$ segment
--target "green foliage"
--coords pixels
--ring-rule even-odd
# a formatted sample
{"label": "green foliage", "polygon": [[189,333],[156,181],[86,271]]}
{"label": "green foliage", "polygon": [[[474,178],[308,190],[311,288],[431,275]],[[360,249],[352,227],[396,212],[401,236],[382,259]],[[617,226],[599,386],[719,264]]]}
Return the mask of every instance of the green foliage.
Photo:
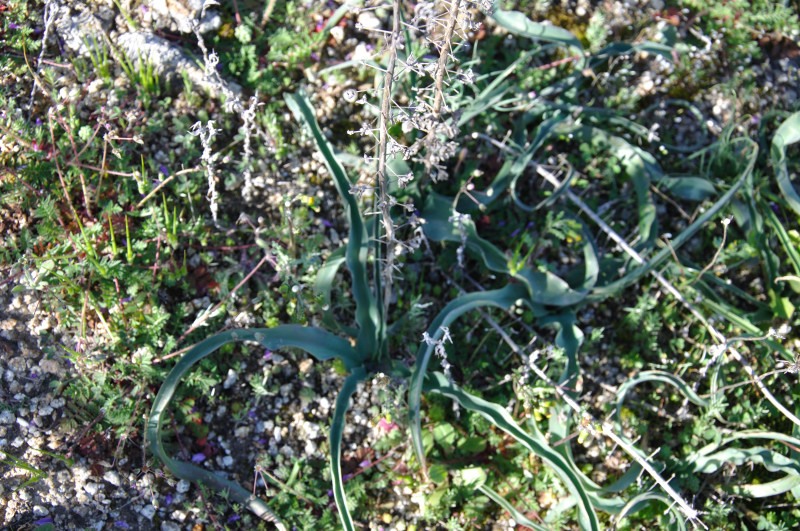
{"label": "green foliage", "polygon": [[[58,388],[72,403],[72,424],[98,421],[97,428],[133,438],[153,386],[161,384],[146,425],[149,448],[173,474],[226,493],[215,506],[255,526],[254,515],[300,528],[349,529],[384,516],[373,495],[402,484],[420,497],[419,526],[453,529],[494,525],[501,517],[531,528],[685,528],[701,507],[703,523],[714,528],[789,529],[800,521],[792,504],[800,486],[799,446],[787,418],[768,405],[750,373],[788,405],[797,392],[795,352],[770,329],[799,324],[795,298],[800,293],[796,182],[798,114],[781,117],[752,139],[733,124],[705,148],[655,143],[643,96],[629,87],[638,55],[681,60],[682,43],[607,43],[606,14],[599,10],[570,31],[527,17],[547,7],[524,2],[495,11],[486,25],[502,28],[451,49],[462,69],[448,74],[443,127],[430,133],[404,113],[434,75],[404,67],[434,50],[410,31],[396,58],[405,70],[387,79],[383,62],[372,85],[364,75],[328,74],[346,88],[385,87],[394,108],[384,132],[401,155],[387,160],[385,189],[426,222],[416,227],[395,208],[387,220],[420,244],[399,254],[388,273],[380,268],[405,240],[389,238],[378,203],[358,190],[379,147],[341,135],[339,129],[373,126],[382,103],[357,106],[345,96],[332,127],[299,84],[316,76],[315,62],[330,43],[331,24],[349,33],[353,22],[338,10],[323,24],[299,2],[282,2],[264,25],[254,13],[224,13],[222,29],[210,37],[227,74],[269,102],[255,112],[254,121],[274,138],[276,157],[260,144],[253,151],[266,173],[279,175],[288,163],[299,178],[337,191],[347,228],[341,249],[330,249],[333,231],[319,230],[334,215],[317,196],[280,196],[252,229],[211,227],[202,214],[204,182],[178,166],[199,159],[200,149],[188,133],[175,139],[184,151],[155,162],[142,149],[163,130],[188,131],[194,120],[219,120],[229,145],[220,152],[219,186],[236,190],[246,165],[230,153],[247,135],[234,120],[218,116],[185,75],[182,95],[171,94],[148,64],[122,58],[119,65],[133,86],[118,108],[87,111],[74,101],[65,103],[43,124],[24,118],[22,98],[1,87],[2,131],[25,149],[4,153],[0,206],[30,213],[32,223],[3,242],[0,264],[24,270],[18,288],[34,292],[62,327],[76,331],[84,346],[65,353],[82,371]],[[229,368],[241,369],[241,351],[230,344],[250,341],[269,349],[298,348],[332,364],[343,380],[330,423],[328,464],[263,456],[256,470],[271,496],[268,503],[234,481],[174,457],[168,412],[197,439],[213,431],[200,414]],[[798,27],[797,16],[778,4],[680,1],[677,5],[702,13],[694,23],[737,49],[723,60],[734,63],[758,51],[754,31],[790,32]],[[361,381],[381,378],[381,405],[368,412],[387,432],[373,445],[387,460],[344,475],[343,438],[347,408]],[[198,326],[218,329],[238,312],[231,299],[261,255],[268,255],[275,277],[250,276],[241,301],[264,326],[209,335]],[[102,43],[91,43],[89,59],[73,63],[79,79],[112,81],[112,60]],[[20,28],[3,25],[9,50],[33,52],[33,17],[17,2],[10,11]],[[296,131],[303,128],[333,181],[321,182],[298,162],[311,157]],[[246,379],[257,400],[278,393],[269,368]],[[20,76],[28,67],[15,56],[1,59],[6,70]],[[235,422],[245,418],[247,401],[237,400],[229,409]],[[198,116],[176,116],[168,110],[180,101]],[[183,344],[192,345],[174,364],[162,363]],[[55,88],[55,72],[44,68],[41,83]],[[315,390],[303,386],[300,404],[311,403]],[[432,166],[450,179],[430,179]],[[544,160],[563,171],[542,172]],[[3,463],[26,468],[8,455]]]}

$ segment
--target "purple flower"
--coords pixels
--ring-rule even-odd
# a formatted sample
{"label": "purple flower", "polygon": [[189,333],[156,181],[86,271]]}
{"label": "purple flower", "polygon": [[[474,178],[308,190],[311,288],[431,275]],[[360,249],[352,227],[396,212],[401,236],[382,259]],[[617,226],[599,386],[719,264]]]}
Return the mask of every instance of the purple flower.
{"label": "purple flower", "polygon": [[167,494],[165,497],[165,505],[171,505],[173,501],[173,497],[171,494]]}
{"label": "purple flower", "polygon": [[160,166],[159,164],[159,170],[163,175],[168,177],[170,174],[169,170],[165,165],[161,164]]}
{"label": "purple flower", "polygon": [[342,479],[344,482],[348,481],[354,477],[354,474],[350,473],[351,474],[345,474]]}
{"label": "purple flower", "polygon": [[236,514],[234,514],[227,519],[227,522],[230,523],[240,520],[242,518],[238,515]]}
{"label": "purple flower", "polygon": [[35,372],[33,372],[30,374],[30,378],[33,379],[38,379],[39,375]]}
{"label": "purple flower", "polygon": [[12,22],[8,24],[9,29],[14,30],[18,29],[21,27],[17,24]]}
{"label": "purple flower", "polygon": [[125,522],[126,521],[119,520],[114,522],[114,526],[123,529],[130,529],[130,525]]}
{"label": "purple flower", "polygon": [[257,414],[255,409],[251,409],[248,413],[248,417],[252,419],[256,418]]}
{"label": "purple flower", "polygon": [[369,460],[365,460],[360,463],[359,462],[359,467],[364,468],[370,467],[371,463]]}
{"label": "purple flower", "polygon": [[519,234],[521,229],[520,228],[516,228],[510,235],[510,237],[513,238],[515,237]]}
{"label": "purple flower", "polygon": [[265,360],[269,360],[272,358],[273,352],[269,349],[265,349],[264,358]]}
{"label": "purple flower", "polygon": [[333,224],[329,221],[328,220],[323,218],[322,220],[321,218],[321,222],[326,228],[330,228],[333,227]]}
{"label": "purple flower", "polygon": [[54,522],[53,518],[49,517],[44,517],[34,522],[34,525],[38,525],[37,526],[41,525],[50,524],[54,523]]}
{"label": "purple flower", "polygon": [[206,460],[206,456],[205,454],[201,452],[202,453],[196,453],[192,456],[191,461],[196,464],[201,463]]}
{"label": "purple flower", "polygon": [[38,118],[38,116],[35,122],[35,123],[37,126],[41,126],[43,122],[42,122],[41,118]]}

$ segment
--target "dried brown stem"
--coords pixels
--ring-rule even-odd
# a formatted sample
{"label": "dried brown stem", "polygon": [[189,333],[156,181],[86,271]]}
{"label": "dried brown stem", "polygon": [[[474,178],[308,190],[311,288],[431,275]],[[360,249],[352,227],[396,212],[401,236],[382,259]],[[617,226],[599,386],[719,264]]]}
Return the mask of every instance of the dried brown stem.
{"label": "dried brown stem", "polygon": [[447,61],[450,54],[451,46],[450,44],[452,39],[455,27],[457,22],[460,0],[451,0],[451,7],[448,21],[445,33],[442,40],[436,72],[434,101],[432,110],[435,115],[439,115],[444,101],[442,88],[446,69]]}
{"label": "dried brown stem", "polygon": [[396,0],[393,4],[393,20],[392,31],[389,43],[389,60],[384,78],[383,91],[381,104],[378,149],[378,161],[377,174],[379,193],[379,202],[378,206],[382,216],[382,224],[385,234],[386,249],[382,274],[383,288],[383,307],[384,315],[388,314],[388,308],[391,300],[392,288],[392,278],[395,258],[394,249],[395,238],[393,221],[391,217],[391,204],[388,189],[387,162],[387,147],[389,139],[388,129],[391,119],[392,90],[397,59],[397,50],[400,43],[400,1]]}

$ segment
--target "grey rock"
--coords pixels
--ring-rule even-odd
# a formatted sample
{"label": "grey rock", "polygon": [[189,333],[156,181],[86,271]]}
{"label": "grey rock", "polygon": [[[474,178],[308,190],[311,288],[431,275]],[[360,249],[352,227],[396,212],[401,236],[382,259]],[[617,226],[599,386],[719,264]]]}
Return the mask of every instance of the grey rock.
{"label": "grey rock", "polygon": [[121,484],[121,479],[119,475],[116,471],[112,470],[105,471],[103,478],[104,480],[114,486],[119,487]]}
{"label": "grey rock", "polygon": [[148,520],[152,520],[156,513],[156,508],[152,505],[148,504],[141,508],[139,512],[142,516]]}
{"label": "grey rock", "polygon": [[218,29],[221,24],[221,17],[208,8],[203,17],[198,20],[204,1],[200,0],[152,0],[148,6],[152,11],[152,21],[155,28],[165,28],[183,33],[193,33],[193,26],[197,21],[199,33],[205,33]]}
{"label": "grey rock", "polygon": [[2,410],[4,411],[0,411],[0,424],[8,425],[12,424],[16,421],[16,417],[11,411],[7,410]]}
{"label": "grey rock", "polygon": [[[128,32],[120,35],[117,40],[119,46],[135,65],[140,57],[143,62],[151,64],[158,75],[176,84],[180,79],[181,73],[185,72],[191,82],[212,94],[215,98],[221,91],[219,85],[208,80],[203,69],[177,46],[163,38],[144,32]],[[226,87],[237,97],[241,92],[241,87],[234,83],[227,83]]]}
{"label": "grey rock", "polygon": [[187,493],[191,485],[189,481],[185,480],[181,480],[177,483],[176,487],[176,491],[179,493]]}
{"label": "grey rock", "polygon": [[84,486],[84,491],[85,489],[86,493],[93,497],[99,492],[99,485],[93,482],[87,482]]}

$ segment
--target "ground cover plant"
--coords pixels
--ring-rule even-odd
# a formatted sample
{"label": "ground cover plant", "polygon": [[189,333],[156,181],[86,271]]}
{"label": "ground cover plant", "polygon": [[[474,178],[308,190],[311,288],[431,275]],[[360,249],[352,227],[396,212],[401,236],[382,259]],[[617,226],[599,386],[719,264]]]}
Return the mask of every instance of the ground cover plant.
{"label": "ground cover plant", "polygon": [[[220,528],[792,528],[799,520],[797,343],[792,332],[800,292],[800,199],[795,188],[800,116],[795,102],[761,109],[750,100],[738,107],[759,111],[700,131],[709,109],[692,97],[715,79],[703,71],[681,78],[695,40],[730,24],[730,42],[759,48],[759,24],[768,24],[774,41],[797,34],[797,18],[761,12],[704,26],[704,12],[689,1],[659,10],[640,35],[600,31],[604,18],[613,14],[565,15],[548,5],[402,1],[321,6],[270,3],[221,6],[208,0],[194,15],[220,9],[222,24],[211,36],[198,28],[180,39],[202,65],[205,88],[159,78],[157,66],[117,51],[114,40],[87,42],[88,56],[72,58],[64,76],[44,60],[47,23],[38,33],[37,8],[56,4],[9,3],[5,76],[26,84],[27,93],[3,85],[3,206],[7,231],[1,256],[16,294],[35,294],[58,326],[39,329],[71,337],[48,345],[48,355],[74,363],[74,375],[51,388],[75,404],[60,424],[78,434],[71,445],[34,457],[10,449],[3,432],[3,465],[28,474],[19,489],[34,488],[46,457],[74,468],[76,455],[98,466],[103,455],[141,459],[138,476],[158,469],[162,479],[153,479],[148,493],[154,513],[161,504],[151,485],[175,477],[197,483],[203,504],[192,513]],[[282,391],[271,390],[275,350],[305,366],[300,350],[333,368],[338,390],[325,428],[327,465],[237,435],[245,422]],[[222,475],[210,457],[233,444],[258,460]],[[366,434],[347,428],[369,414],[379,435],[368,459],[352,441]],[[290,378],[307,379],[296,401],[310,404],[324,393],[302,369]],[[297,183],[274,192],[264,177],[290,167]],[[242,395],[228,396],[237,376],[262,357]],[[112,97],[76,104],[86,86],[110,87]],[[3,395],[3,409],[16,416],[24,408],[19,393]],[[365,384],[387,400],[364,413]],[[120,17],[136,25],[127,7],[116,5]],[[536,20],[544,12],[569,29]],[[180,152],[150,152],[147,148],[170,145]],[[70,75],[85,87],[70,95]],[[651,76],[663,75],[663,87],[654,91]]]}

